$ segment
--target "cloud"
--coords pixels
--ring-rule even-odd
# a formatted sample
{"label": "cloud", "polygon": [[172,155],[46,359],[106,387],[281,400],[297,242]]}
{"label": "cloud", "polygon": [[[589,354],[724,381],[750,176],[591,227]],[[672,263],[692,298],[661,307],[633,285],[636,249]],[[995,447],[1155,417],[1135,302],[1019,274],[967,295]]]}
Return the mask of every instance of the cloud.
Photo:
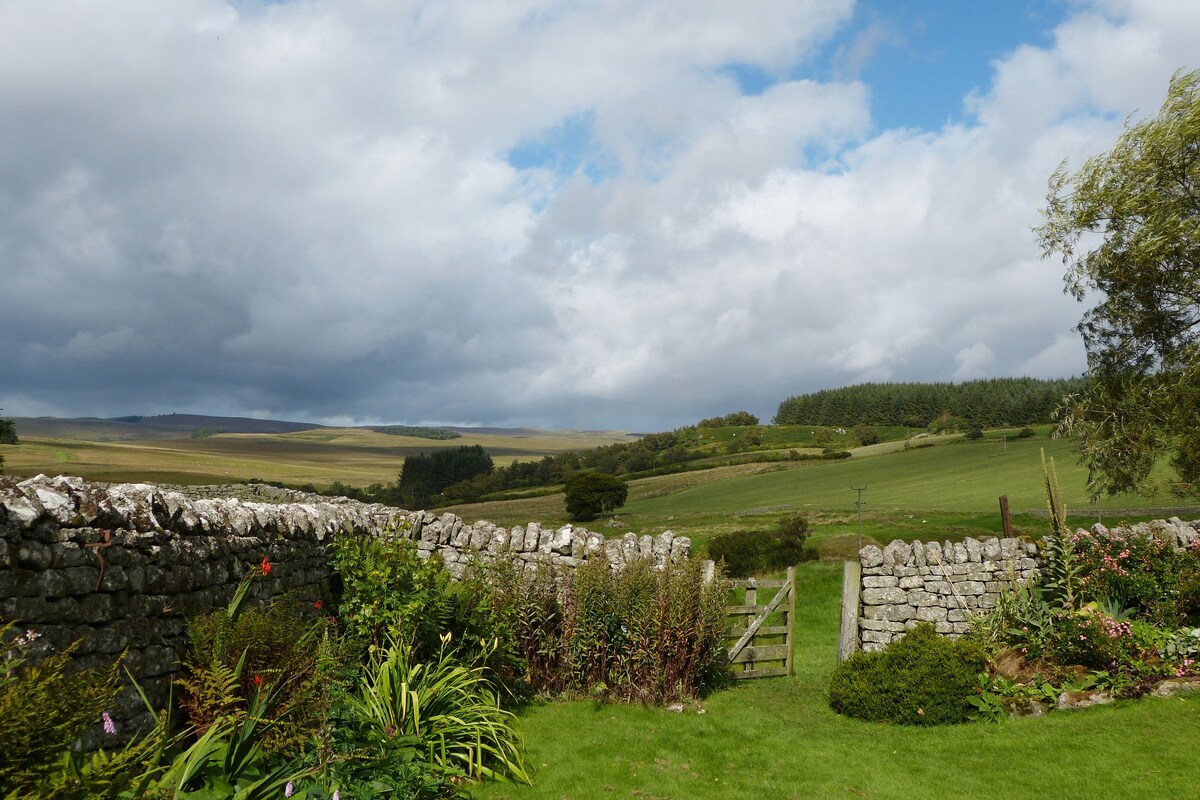
{"label": "cloud", "polygon": [[[248,413],[315,420],[440,421],[658,430],[743,407],[769,418],[788,395],[860,380],[939,380],[988,374],[1078,375],[1085,363],[1071,330],[1082,309],[1061,293],[1057,265],[1041,261],[1031,235],[1050,171],[1066,156],[1075,164],[1111,145],[1126,114],[1156,110],[1171,73],[1194,58],[1200,12],[1150,0],[1075,5],[1047,47],[1023,46],[995,64],[992,84],[970,98],[967,122],[936,128],[873,131],[869,85],[813,80],[803,68],[852,17],[851,2],[759,0],[736,7],[717,0],[391,4],[334,2],[12,0],[0,10],[0,276],[8,303],[0,322],[0,350],[9,355],[0,403],[9,414]],[[771,77],[762,93],[745,95],[730,68],[739,65]]]}

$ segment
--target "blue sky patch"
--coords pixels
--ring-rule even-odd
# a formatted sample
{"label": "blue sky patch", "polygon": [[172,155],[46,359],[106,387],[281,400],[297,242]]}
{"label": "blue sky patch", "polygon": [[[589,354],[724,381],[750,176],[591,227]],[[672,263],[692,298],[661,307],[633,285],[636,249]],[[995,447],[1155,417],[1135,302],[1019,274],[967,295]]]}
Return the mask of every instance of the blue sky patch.
{"label": "blue sky patch", "polygon": [[801,68],[801,76],[824,81],[861,80],[871,88],[871,114],[877,131],[899,127],[938,130],[948,123],[965,122],[964,98],[973,90],[986,92],[994,75],[993,63],[1024,44],[1043,46],[1051,43],[1053,30],[1065,17],[1069,4],[1061,0],[859,0],[852,22],[826,43],[816,62]]}
{"label": "blue sky patch", "polygon": [[561,177],[583,174],[593,183],[598,183],[617,174],[619,169],[614,159],[606,153],[595,135],[593,111],[584,111],[570,115],[559,123],[523,141],[509,151],[506,161],[517,170],[536,169],[546,169]]}

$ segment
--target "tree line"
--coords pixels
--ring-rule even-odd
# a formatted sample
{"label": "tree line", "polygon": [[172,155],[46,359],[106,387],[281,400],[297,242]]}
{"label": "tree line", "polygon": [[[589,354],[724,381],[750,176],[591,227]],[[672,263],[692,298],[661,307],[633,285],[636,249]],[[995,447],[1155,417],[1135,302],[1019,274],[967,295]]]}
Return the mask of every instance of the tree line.
{"label": "tree line", "polygon": [[925,428],[942,421],[949,428],[991,428],[1049,422],[1066,396],[1084,391],[1088,385],[1086,377],[1047,380],[1023,377],[979,380],[960,383],[869,383],[790,397],[782,402],[774,419],[775,424],[800,424],[830,426],[851,426],[865,424]]}
{"label": "tree line", "polygon": [[[0,444],[18,444],[18,439],[15,429],[14,423],[9,419],[0,418]],[[0,454],[0,475],[3,471],[4,457]]]}

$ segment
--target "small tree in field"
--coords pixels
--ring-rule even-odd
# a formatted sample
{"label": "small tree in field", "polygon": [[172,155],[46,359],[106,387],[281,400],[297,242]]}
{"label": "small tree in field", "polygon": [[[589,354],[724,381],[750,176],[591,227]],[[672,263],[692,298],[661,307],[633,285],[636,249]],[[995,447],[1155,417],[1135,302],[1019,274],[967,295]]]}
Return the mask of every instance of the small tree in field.
{"label": "small tree in field", "polygon": [[599,472],[579,472],[565,484],[566,508],[572,520],[585,521],[621,507],[627,499],[628,487],[626,482],[615,476]]}

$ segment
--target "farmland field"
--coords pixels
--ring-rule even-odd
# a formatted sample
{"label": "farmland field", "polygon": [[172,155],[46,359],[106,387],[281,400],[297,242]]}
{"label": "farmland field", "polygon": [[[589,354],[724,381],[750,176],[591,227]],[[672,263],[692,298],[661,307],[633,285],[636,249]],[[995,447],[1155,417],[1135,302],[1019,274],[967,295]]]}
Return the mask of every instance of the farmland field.
{"label": "farmland field", "polygon": [[[631,481],[628,503],[613,515],[585,524],[602,532],[658,533],[668,529],[691,537],[699,545],[715,534],[767,526],[784,513],[805,512],[814,526],[812,540],[826,557],[836,558],[858,548],[854,486],[864,486],[863,533],[869,539],[884,543],[894,538],[959,539],[967,535],[997,535],[1001,530],[998,496],[1008,496],[1016,533],[1040,536],[1044,531],[1045,496],[1042,486],[1041,451],[1055,460],[1064,498],[1075,524],[1172,515],[1200,516],[1200,509],[1169,496],[1127,495],[1089,503],[1085,470],[1078,465],[1072,441],[1041,438],[1002,442],[998,437],[970,443],[959,437],[948,437],[937,443],[905,451],[901,442],[860,448],[851,460],[742,465]],[[561,494],[520,500],[452,507],[468,521],[481,518],[508,525],[535,520],[560,524],[566,521]]]}

